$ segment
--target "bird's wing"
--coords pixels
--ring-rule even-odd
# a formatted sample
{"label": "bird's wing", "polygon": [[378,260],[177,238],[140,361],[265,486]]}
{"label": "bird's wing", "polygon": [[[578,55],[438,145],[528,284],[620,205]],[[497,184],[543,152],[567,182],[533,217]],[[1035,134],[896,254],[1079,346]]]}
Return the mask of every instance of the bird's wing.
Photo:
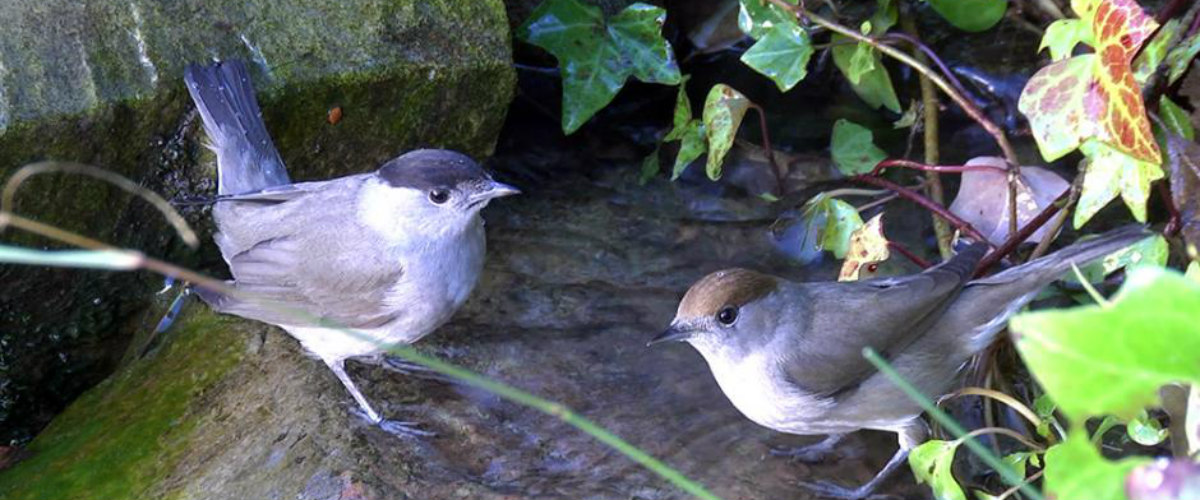
{"label": "bird's wing", "polygon": [[826,397],[834,397],[850,392],[876,369],[862,355],[863,348],[870,347],[888,360],[920,337],[954,300],[972,274],[978,261],[988,248],[983,244],[970,247],[945,264],[916,275],[841,283],[799,283],[805,314],[794,331],[803,332],[786,339],[781,366],[789,380],[807,390]]}
{"label": "bird's wing", "polygon": [[222,219],[222,235],[218,237],[234,278],[235,288],[257,299],[224,297],[216,305],[220,311],[276,324],[299,325],[329,322],[356,328],[376,327],[391,321],[399,311],[386,303],[387,290],[403,276],[403,265],[378,235],[357,223],[352,191],[315,188],[297,184],[303,193],[283,202],[233,203],[228,217]]}

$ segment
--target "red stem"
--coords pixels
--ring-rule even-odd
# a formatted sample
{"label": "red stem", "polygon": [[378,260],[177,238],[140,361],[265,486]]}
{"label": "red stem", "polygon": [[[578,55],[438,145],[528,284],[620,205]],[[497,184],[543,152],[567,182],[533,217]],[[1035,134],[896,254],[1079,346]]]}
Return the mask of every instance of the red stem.
{"label": "red stem", "polygon": [[902,245],[897,242],[889,240],[887,243],[889,248],[895,250],[902,255],[923,269],[928,269],[932,264],[912,252]]}
{"label": "red stem", "polygon": [[946,208],[930,200],[917,192],[904,187],[882,178],[865,175],[856,175],[852,180],[890,190],[902,197],[918,204],[939,216],[963,233],[978,241],[992,244],[981,233],[968,223],[952,213]]}
{"label": "red stem", "polygon": [[1182,225],[1180,212],[1175,204],[1166,182],[1158,182],[1155,187],[1162,200],[1169,214],[1169,220],[1163,231],[1164,236],[1173,236],[1179,232]]}
{"label": "red stem", "polygon": [[977,266],[974,277],[981,277],[987,270],[1016,249],[1022,243],[1047,222],[1062,208],[1069,196],[1071,190],[1069,189],[1048,206],[1028,223],[1013,234],[999,247],[984,257]]}
{"label": "red stem", "polygon": [[909,160],[901,159],[890,159],[881,161],[875,167],[868,175],[877,176],[884,170],[891,167],[906,168],[924,171],[930,171],[944,173],[960,173],[970,171],[977,171],[990,170],[1005,174],[1009,171],[1004,168],[987,165],[930,165]]}

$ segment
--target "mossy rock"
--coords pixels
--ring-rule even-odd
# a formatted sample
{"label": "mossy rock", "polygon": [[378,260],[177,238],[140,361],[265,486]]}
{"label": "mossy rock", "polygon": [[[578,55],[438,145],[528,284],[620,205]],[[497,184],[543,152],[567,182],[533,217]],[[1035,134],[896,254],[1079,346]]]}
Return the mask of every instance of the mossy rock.
{"label": "mossy rock", "polygon": [[[315,180],[370,170],[389,158],[418,147],[446,147],[481,158],[491,153],[515,86],[508,23],[501,0],[367,0],[346,5],[318,0],[213,0],[97,2],[13,0],[0,3],[0,178],[6,178],[26,163],[49,160],[85,163],[111,170],[174,200],[208,196],[215,190],[214,166],[181,76],[185,64],[235,57],[249,61],[267,124],[294,180]],[[0,438],[0,444],[25,441],[73,398],[113,370],[129,338],[119,326],[146,305],[158,279],[140,275],[0,266],[0,354]],[[91,178],[55,174],[33,177],[17,195],[17,211],[29,217],[189,266],[221,269],[209,241],[200,253],[182,246],[153,208]],[[210,224],[205,206],[180,206],[185,216],[204,231]],[[2,236],[5,242],[43,247],[48,241],[8,229]],[[342,119],[333,124],[327,117],[332,108],[340,108]]]}

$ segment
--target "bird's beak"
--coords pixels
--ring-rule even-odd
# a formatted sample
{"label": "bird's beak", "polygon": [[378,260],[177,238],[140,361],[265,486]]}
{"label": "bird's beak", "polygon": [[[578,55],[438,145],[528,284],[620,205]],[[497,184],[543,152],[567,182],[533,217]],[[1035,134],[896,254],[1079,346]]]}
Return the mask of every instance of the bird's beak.
{"label": "bird's beak", "polygon": [[491,189],[480,194],[488,199],[497,198],[519,194],[522,192],[516,187],[503,183],[492,180],[491,183]]}
{"label": "bird's beak", "polygon": [[648,342],[646,346],[651,346],[657,344],[670,341],[684,341],[689,339],[695,332],[695,330],[684,325],[673,322],[666,330],[659,334]]}

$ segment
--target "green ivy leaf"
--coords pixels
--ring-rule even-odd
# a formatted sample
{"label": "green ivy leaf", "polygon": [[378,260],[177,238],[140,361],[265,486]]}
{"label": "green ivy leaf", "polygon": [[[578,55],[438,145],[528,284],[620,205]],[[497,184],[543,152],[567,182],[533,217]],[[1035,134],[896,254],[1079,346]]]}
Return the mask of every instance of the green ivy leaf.
{"label": "green ivy leaf", "polygon": [[1136,83],[1143,86],[1149,78],[1165,60],[1167,53],[1167,45],[1170,40],[1180,28],[1180,23],[1178,19],[1173,19],[1160,27],[1156,35],[1144,44],[1140,53],[1133,62],[1133,69]]}
{"label": "green ivy leaf", "polygon": [[1002,461],[1020,476],[1024,477],[1026,474],[1026,468],[1032,457],[1036,457],[1036,453],[1030,452],[1016,452],[1002,457]]}
{"label": "green ivy leaf", "polygon": [[1088,159],[1082,189],[1074,217],[1074,224],[1077,229],[1084,224],[1096,213],[1119,194],[1135,218],[1142,222],[1146,222],[1146,204],[1151,183],[1165,175],[1159,164],[1140,160],[1116,150],[1107,144],[1094,139],[1088,139],[1079,148]]}
{"label": "green ivy leaf", "polygon": [[830,251],[838,259],[844,258],[850,246],[852,234],[865,225],[855,207],[846,202],[826,195],[822,193],[814,197],[804,205],[803,214],[806,226],[813,228],[808,234],[815,234],[818,241],[816,247],[820,249]]}
{"label": "green ivy leaf", "polygon": [[934,494],[934,498],[941,500],[966,500],[965,493],[956,481],[952,473],[952,466],[955,453],[960,442],[956,441],[930,440],[918,446],[911,451],[908,458],[909,464],[918,483],[929,484]]}
{"label": "green ivy leaf", "polygon": [[[1091,416],[1110,414],[1127,419],[1157,400],[1160,385],[1177,382],[1200,382],[1200,321],[1196,321],[1196,311],[1200,311],[1200,285],[1171,270],[1141,265],[1129,271],[1124,285],[1109,304],[1019,314],[1009,325],[1018,334],[1017,347],[1030,370],[1066,415],[1079,425]],[[1065,496],[1060,498],[1092,498],[1084,496]]]}
{"label": "green ivy leaf", "polygon": [[660,148],[656,146],[652,153],[645,157],[642,162],[638,180],[639,185],[644,185],[651,179],[658,174],[661,169],[660,161],[659,160]]}
{"label": "green ivy leaf", "polygon": [[673,116],[673,128],[663,139],[664,142],[682,139],[693,117],[690,101],[686,89],[686,84],[691,75],[682,78],[678,88],[676,104]]}
{"label": "green ivy leaf", "polygon": [[[759,0],[740,0],[740,6],[738,24],[742,32],[757,40],[767,33],[781,26],[799,26],[795,16],[770,2]],[[794,5],[799,0],[785,0]]]}
{"label": "green ivy leaf", "polygon": [[[1167,241],[1160,235],[1156,234],[1118,251],[1114,252],[1103,259],[1097,260],[1080,267],[1080,273],[1091,283],[1097,283],[1101,281],[1108,275],[1120,269],[1141,265],[1166,266],[1169,253],[1169,247]],[[1064,276],[1064,281],[1071,283],[1078,283],[1078,278],[1072,273]]]}
{"label": "green ivy leaf", "polygon": [[681,78],[670,45],[660,34],[665,15],[664,9],[641,3],[632,4],[613,17],[607,25],[599,8],[582,3],[578,0],[544,0],[517,30],[518,38],[549,51],[558,61],[563,82],[562,128],[566,134],[573,133],[598,111],[609,104],[631,75],[650,83],[676,84]]}
{"label": "green ivy leaf", "polygon": [[849,65],[846,72],[846,76],[852,85],[862,85],[862,76],[876,69],[875,60],[873,53],[874,49],[868,44],[859,42],[850,58]]}
{"label": "green ivy leaf", "polygon": [[957,28],[971,32],[978,32],[987,30],[1000,21],[1007,8],[1007,0],[927,0],[931,7],[940,15]]}
{"label": "green ivy leaf", "polygon": [[1169,65],[1168,84],[1174,84],[1186,71],[1200,52],[1200,32],[1189,37],[1179,44],[1167,54],[1165,62]]}
{"label": "green ivy leaf", "polygon": [[751,68],[772,80],[782,92],[787,92],[806,76],[808,63],[813,53],[813,47],[808,33],[796,23],[778,25],[766,31],[750,49],[741,56],[741,61]]}
{"label": "green ivy leaf", "polygon": [[873,135],[870,130],[857,124],[844,119],[839,119],[834,126],[832,134],[831,149],[833,159],[838,168],[843,174],[852,175],[868,173],[880,162],[887,158],[887,154],[873,143]]}
{"label": "green ivy leaf", "polygon": [[1150,461],[1145,458],[1130,458],[1115,462],[1105,460],[1091,444],[1085,434],[1076,431],[1067,440],[1051,447],[1045,452],[1045,487],[1048,498],[1102,500],[1125,500],[1125,478],[1134,467]]}
{"label": "green ivy leaf", "polygon": [[676,156],[672,171],[672,180],[676,180],[688,166],[706,151],[705,133],[703,125],[698,119],[693,119],[686,124],[680,135],[681,143],[679,151]]}
{"label": "green ivy leaf", "polygon": [[1075,46],[1080,43],[1094,44],[1090,41],[1091,33],[1089,25],[1081,19],[1059,19],[1050,24],[1043,36],[1038,51],[1049,49],[1051,61],[1061,61],[1071,56]]}
{"label": "green ivy leaf", "polygon": [[724,158],[732,146],[743,118],[751,103],[743,94],[725,84],[716,84],[708,93],[703,111],[703,122],[709,150],[706,167],[707,176],[713,180],[719,179],[722,173],[721,166]]}
{"label": "green ivy leaf", "polygon": [[1189,141],[1194,141],[1195,137],[1195,130],[1188,113],[1166,96],[1160,96],[1160,116],[1167,129],[1172,132],[1185,138]]}
{"label": "green ivy leaf", "polygon": [[674,85],[681,82],[681,74],[670,46],[661,34],[661,29],[666,17],[666,11],[660,7],[634,2],[609,20],[608,31],[614,44],[622,54],[631,68],[633,76],[644,82]]}
{"label": "green ivy leaf", "polygon": [[882,63],[881,57],[878,51],[870,50],[873,69],[863,72],[853,69],[853,60],[859,49],[857,44],[848,43],[849,38],[835,34],[832,38],[833,45],[831,49],[834,61],[839,70],[850,79],[852,72],[856,74],[858,81],[857,85],[851,80],[851,87],[860,98],[873,108],[885,107],[893,112],[902,113],[901,107],[888,72]]}
{"label": "green ivy leaf", "polygon": [[1163,442],[1168,437],[1168,430],[1164,429],[1157,419],[1151,418],[1144,409],[1133,419],[1127,423],[1126,427],[1127,435],[1135,442],[1144,446],[1154,446]]}

